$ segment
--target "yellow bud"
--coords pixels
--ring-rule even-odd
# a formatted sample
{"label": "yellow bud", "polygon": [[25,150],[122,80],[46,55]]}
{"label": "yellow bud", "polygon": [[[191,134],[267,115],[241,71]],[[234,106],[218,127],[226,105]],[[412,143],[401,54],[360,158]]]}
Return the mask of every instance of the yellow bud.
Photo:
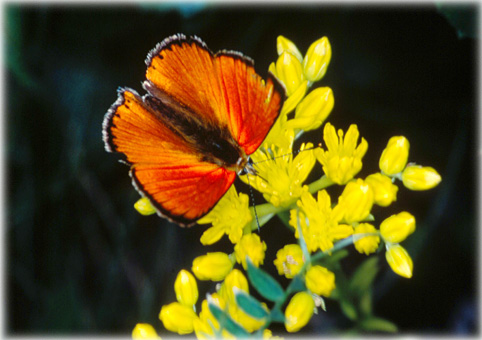
{"label": "yellow bud", "polygon": [[328,38],[324,37],[312,43],[308,49],[303,61],[303,71],[306,78],[312,82],[319,81],[325,74],[331,59],[332,50]]}
{"label": "yellow bud", "polygon": [[264,262],[265,252],[267,247],[265,242],[260,240],[259,235],[252,233],[244,235],[234,248],[237,262],[242,264],[243,268],[246,270],[247,268],[246,257],[249,257],[253,264],[257,267]]}
{"label": "yellow bud", "polygon": [[280,114],[281,116],[289,113],[297,107],[297,106],[304,97],[308,88],[308,83],[305,79],[300,85],[285,101]]}
{"label": "yellow bud", "polygon": [[374,203],[380,206],[384,207],[389,206],[392,202],[396,201],[397,191],[398,193],[398,187],[392,183],[390,178],[380,173],[376,173],[368,176],[364,181],[370,185],[374,192]]}
{"label": "yellow bud", "polygon": [[220,296],[230,303],[235,303],[235,296],[233,290],[234,286],[235,287],[248,293],[249,293],[249,287],[247,279],[241,271],[237,269],[233,269],[226,277],[221,287],[219,292]]}
{"label": "yellow bud", "polygon": [[197,339],[202,340],[206,340],[214,338],[214,331],[211,327],[207,321],[202,321],[201,319],[197,318],[193,321],[193,326],[195,334]]}
{"label": "yellow bud", "polygon": [[156,209],[152,205],[147,197],[144,197],[140,199],[134,204],[134,207],[140,214],[145,215],[151,215],[155,213],[156,213]]}
{"label": "yellow bud", "polygon": [[227,254],[220,252],[215,252],[211,253],[208,253],[205,255],[195,258],[193,262],[192,271],[196,277],[200,280],[206,280],[219,281],[223,280],[226,276],[232,269],[233,263]]}
{"label": "yellow bud", "polygon": [[327,268],[317,265],[313,266],[307,271],[305,276],[306,286],[311,292],[321,296],[329,297],[331,293],[335,287],[335,277],[334,273],[330,271]]}
{"label": "yellow bud", "polygon": [[283,36],[279,35],[277,39],[277,51],[278,55],[282,55],[281,54],[286,51],[290,53],[297,58],[300,62],[300,64],[303,60],[303,56],[302,55],[294,43],[288,39]]}
{"label": "yellow bud", "polygon": [[173,302],[173,303],[163,306],[159,315],[159,318],[162,322],[165,328],[170,331],[180,334],[189,334],[193,332],[193,323],[197,316],[194,311],[192,307],[188,307],[183,305],[178,302]]}
{"label": "yellow bud", "polygon": [[198,291],[197,283],[193,275],[189,272],[183,269],[179,272],[174,285],[176,296],[178,302],[186,306],[191,307],[197,302],[199,296]]}
{"label": "yellow bud", "polygon": [[332,90],[328,87],[320,87],[310,92],[299,104],[296,108],[295,117],[294,119],[288,121],[286,125],[287,128],[297,128],[305,130],[303,131],[313,130],[319,128],[331,112],[334,105],[334,98]]}
{"label": "yellow bud", "polygon": [[408,165],[402,173],[402,180],[405,187],[411,190],[419,191],[423,190],[427,190],[432,188],[436,186],[440,183],[442,179],[435,169],[431,167],[424,167],[412,165]]}
{"label": "yellow bud", "polygon": [[405,137],[401,136],[393,136],[389,141],[386,148],[383,151],[381,157],[379,161],[379,166],[383,173],[390,176],[400,173],[404,169],[406,165],[408,160],[409,150],[409,142]]}
{"label": "yellow bud", "polygon": [[293,296],[288,305],[285,311],[285,324],[286,330],[290,333],[299,331],[303,327],[308,323],[312,316],[314,312],[315,304],[313,299],[311,295],[306,292],[299,292]]}
{"label": "yellow bud", "polygon": [[374,194],[371,187],[361,179],[357,179],[356,181],[352,181],[346,184],[345,188],[339,198],[339,205],[344,213],[344,222],[349,223],[358,222],[362,221],[368,217],[372,208],[374,199]]}
{"label": "yellow bud", "polygon": [[300,61],[294,56],[290,53],[285,50],[279,57],[276,63],[276,72],[277,78],[285,85],[287,92],[288,97],[295,92],[302,83],[304,79],[302,71],[302,67]]}
{"label": "yellow bud", "polygon": [[160,339],[160,338],[155,330],[150,324],[142,323],[138,323],[135,327],[132,332],[132,337],[134,340],[149,339]]}
{"label": "yellow bud", "polygon": [[389,245],[387,244],[386,258],[388,263],[394,272],[399,275],[406,278],[411,278],[413,273],[413,263],[411,258],[407,252],[403,247],[398,244],[393,244]]}
{"label": "yellow bud", "polygon": [[301,247],[297,244],[288,244],[278,251],[276,260],[273,261],[278,271],[279,275],[284,275],[288,278],[293,278],[301,269],[304,263],[303,254]]}
{"label": "yellow bud", "polygon": [[371,236],[357,236],[357,234],[373,233],[377,233],[376,229],[373,225],[366,223],[361,223],[355,227],[353,237],[355,247],[358,252],[368,255],[375,252],[377,249],[380,241],[380,237],[375,235]]}
{"label": "yellow bud", "polygon": [[385,242],[393,243],[397,243],[401,242],[407,238],[411,234],[415,231],[416,226],[414,216],[407,212],[402,212],[398,214],[393,215],[387,218],[381,223],[380,228],[380,232]]}

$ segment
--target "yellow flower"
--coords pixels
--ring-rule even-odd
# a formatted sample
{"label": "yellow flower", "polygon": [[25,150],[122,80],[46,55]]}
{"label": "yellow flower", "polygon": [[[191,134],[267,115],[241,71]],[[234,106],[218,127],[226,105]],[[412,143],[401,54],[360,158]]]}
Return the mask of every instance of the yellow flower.
{"label": "yellow flower", "polygon": [[[217,339],[214,330],[218,331],[220,327],[218,322],[209,310],[208,303],[207,299],[202,301],[201,310],[199,318],[195,319],[193,323],[194,329],[195,334],[198,339]],[[220,309],[225,310],[227,305],[224,299],[217,294],[218,293],[213,293],[210,297],[210,301],[220,308]],[[235,337],[225,330],[221,331],[223,339],[235,339]]]}
{"label": "yellow flower", "polygon": [[252,220],[252,216],[249,207],[249,197],[241,192],[238,197],[238,195],[234,185],[232,185],[210,213],[196,222],[199,224],[208,224],[212,223],[212,227],[206,230],[201,237],[201,243],[204,245],[209,245],[218,241],[224,234],[228,235],[231,242],[236,244],[241,238],[244,226]]}
{"label": "yellow flower", "polygon": [[281,111],[280,116],[285,116],[289,113],[294,110],[304,97],[308,89],[308,81],[305,80],[301,82],[301,83],[295,91],[288,97],[287,98],[284,103]]}
{"label": "yellow flower", "polygon": [[252,234],[247,234],[242,237],[239,243],[237,243],[234,249],[237,262],[242,264],[243,268],[247,271],[247,266],[246,257],[249,257],[252,263],[257,267],[264,262],[265,252],[267,246],[265,242],[260,240],[259,236],[256,234],[250,233]]}
{"label": "yellow flower", "polygon": [[303,61],[303,57],[302,55],[294,43],[288,39],[283,36],[279,35],[277,39],[277,51],[278,55],[280,55],[284,52],[286,51],[290,53],[294,56],[301,62]]}
{"label": "yellow flower", "polygon": [[280,249],[277,253],[277,258],[273,261],[278,271],[279,275],[284,275],[288,278],[293,278],[301,269],[303,265],[304,261],[303,253],[301,247],[297,244],[289,244]]}
{"label": "yellow flower", "polygon": [[316,157],[323,167],[323,170],[327,177],[337,184],[345,184],[353,178],[362,168],[362,159],[368,148],[368,144],[363,137],[361,143],[357,146],[357,142],[359,133],[356,125],[351,125],[346,134],[345,138],[343,138],[343,132],[340,128],[337,135],[334,127],[330,123],[326,123],[324,129],[324,140],[328,150],[318,149],[315,150]]}
{"label": "yellow flower", "polygon": [[414,216],[407,212],[402,212],[395,215],[390,216],[383,221],[380,226],[380,231],[381,235],[386,242],[391,243],[397,243],[401,242],[407,238],[411,234],[415,231],[416,225]]}
{"label": "yellow flower", "polygon": [[355,227],[353,237],[355,247],[358,252],[368,255],[375,252],[378,248],[380,241],[380,237],[376,235],[370,236],[357,236],[357,234],[374,233],[379,233],[373,225],[366,223],[361,223]]}
{"label": "yellow flower", "polygon": [[[228,310],[229,308],[229,314],[233,320],[240,324],[245,329],[249,332],[253,332],[257,330],[263,326],[265,322],[265,319],[257,319],[252,317],[247,314],[240,308],[235,304],[230,304]],[[269,312],[263,303],[267,313]]]}
{"label": "yellow flower", "polygon": [[331,59],[332,49],[331,51],[331,46],[327,37],[324,37],[312,43],[308,49],[303,61],[303,71],[306,78],[307,79],[312,82],[318,81],[324,76],[326,72]]}
{"label": "yellow flower", "polygon": [[174,302],[170,304],[163,306],[159,315],[159,318],[162,322],[165,328],[170,331],[180,334],[189,334],[193,332],[193,323],[197,316],[194,311],[192,307],[188,307],[183,305],[178,302]]}
{"label": "yellow flower", "polygon": [[[303,183],[311,171],[316,161],[312,150],[304,150],[311,148],[312,144],[303,145],[300,147],[300,151],[294,159],[291,149],[287,150],[274,146],[269,149],[267,147],[258,149],[251,157],[258,176],[249,175],[249,182],[251,186],[263,194],[264,198],[276,207],[280,206],[287,207],[300,197],[304,190],[302,186]],[[239,176],[243,182],[248,183],[247,175]]]}
{"label": "yellow flower", "polygon": [[156,209],[152,205],[147,197],[144,197],[140,199],[134,204],[134,207],[140,214],[145,215],[151,215],[155,213],[156,213]]}
{"label": "yellow flower", "polygon": [[402,173],[402,180],[405,187],[411,190],[419,191],[426,190],[430,189],[436,186],[440,183],[442,179],[436,170],[431,167],[424,167],[413,165],[408,165]]}
{"label": "yellow flower", "polygon": [[368,176],[364,181],[369,184],[373,190],[374,194],[374,203],[380,206],[384,207],[389,206],[392,202],[396,201],[396,196],[398,191],[398,187],[392,183],[392,180],[388,177],[380,173],[376,173]]}
{"label": "yellow flower", "polygon": [[402,136],[393,136],[389,141],[386,148],[383,151],[379,161],[379,166],[382,172],[386,175],[390,176],[395,175],[399,173],[404,169],[406,165],[408,160],[409,150],[410,145],[408,140]]}
{"label": "yellow flower", "polygon": [[232,288],[236,287],[241,290],[246,291],[244,292],[249,293],[249,289],[248,282],[246,278],[241,271],[237,269],[233,269],[226,277],[219,291],[219,295],[230,304],[235,304],[235,295]]}
{"label": "yellow flower", "polygon": [[134,340],[149,339],[161,339],[158,335],[154,328],[149,324],[143,323],[137,323],[135,327],[132,332],[132,337]]}
{"label": "yellow flower", "polygon": [[276,62],[270,65],[269,69],[284,85],[286,89],[288,97],[292,95],[298,88],[302,83],[304,79],[303,70],[301,62],[295,56],[289,52],[285,50],[278,58]]}
{"label": "yellow flower", "polygon": [[309,293],[305,292],[299,292],[293,296],[288,305],[285,311],[285,326],[287,331],[291,333],[299,331],[303,327],[308,323],[312,316],[314,312],[315,304],[313,299]]}
{"label": "yellow flower", "polygon": [[231,270],[233,266],[233,262],[227,254],[220,252],[213,252],[202,256],[196,257],[193,262],[192,271],[199,280],[206,280],[219,281],[223,280],[226,276]]}
{"label": "yellow flower", "polygon": [[308,94],[299,104],[296,108],[295,116],[294,119],[288,120],[285,126],[289,128],[301,129],[305,131],[313,130],[319,128],[331,112],[334,105],[334,100],[333,91],[328,87],[319,87]]}
{"label": "yellow flower", "polygon": [[179,272],[174,285],[176,296],[178,302],[186,306],[191,307],[196,304],[199,295],[198,290],[197,283],[193,275],[189,272],[183,269]]}
{"label": "yellow flower", "polygon": [[300,210],[298,211],[295,209],[290,211],[290,219],[289,223],[295,230],[295,236],[299,238],[297,225],[299,216],[299,221],[304,239],[310,252],[313,252],[319,249],[326,251],[332,248],[335,240],[343,239],[349,236],[353,233],[353,229],[351,225],[339,224],[343,216],[343,212],[338,205],[331,209],[331,199],[325,189],[318,192],[317,200],[308,192],[304,192],[297,204]]}
{"label": "yellow flower", "polygon": [[335,277],[334,273],[330,271],[326,268],[318,265],[316,265],[307,270],[305,277],[306,287],[313,293],[322,296],[329,297],[331,293],[335,287]]}
{"label": "yellow flower", "polygon": [[347,223],[361,222],[368,217],[372,208],[374,199],[374,194],[371,187],[361,179],[357,179],[356,181],[352,181],[347,184],[346,185],[339,199],[338,205],[342,207],[344,214],[343,220]]}
{"label": "yellow flower", "polygon": [[406,278],[411,278],[413,273],[413,264],[412,260],[410,256],[404,248],[398,244],[387,244],[386,258],[388,263],[394,272],[399,275]]}

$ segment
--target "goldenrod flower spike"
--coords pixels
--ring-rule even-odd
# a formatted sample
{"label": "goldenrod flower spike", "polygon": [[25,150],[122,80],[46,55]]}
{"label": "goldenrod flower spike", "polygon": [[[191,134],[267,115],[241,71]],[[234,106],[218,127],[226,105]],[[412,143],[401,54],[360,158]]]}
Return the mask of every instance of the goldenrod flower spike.
{"label": "goldenrod flower spike", "polygon": [[321,296],[330,297],[331,293],[335,288],[335,274],[324,267],[317,265],[310,267],[306,273],[305,277],[306,287],[313,293]]}
{"label": "goldenrod flower spike", "polygon": [[368,175],[368,177],[364,181],[370,185],[374,192],[374,203],[380,206],[384,207],[389,206],[392,202],[396,201],[398,189],[398,187],[392,183],[392,181],[389,177],[379,173]]}
{"label": "goldenrod flower spike", "polygon": [[178,302],[186,306],[191,307],[196,304],[197,300],[198,300],[199,294],[196,280],[193,275],[189,272],[183,269],[179,272],[177,277],[175,281],[174,287],[176,295]]}
{"label": "goldenrod flower spike", "polygon": [[380,227],[380,231],[381,235],[386,242],[391,243],[399,243],[403,241],[411,234],[415,231],[416,226],[415,217],[407,212],[401,212],[401,213],[394,215],[387,218],[381,223]]}
{"label": "goldenrod flower spike", "polygon": [[286,124],[286,128],[292,128],[301,129],[305,131],[313,130],[319,128],[332,111],[334,104],[334,98],[332,90],[328,87],[320,87],[310,92],[299,104],[296,108],[295,116],[294,119],[288,120]]}
{"label": "goldenrod flower spike", "polygon": [[338,130],[338,136],[334,127],[330,123],[326,123],[324,129],[324,134],[323,138],[326,144],[327,150],[319,149],[315,149],[315,155],[317,159],[322,165],[325,175],[334,182],[341,185],[345,184],[352,179],[362,169],[362,159],[368,148],[368,144],[363,137],[358,147],[357,144],[359,134],[357,126],[353,124],[349,128],[344,138],[343,130]]}
{"label": "goldenrod flower spike", "polygon": [[152,205],[147,197],[144,197],[140,199],[134,204],[134,208],[141,214],[147,216],[147,215],[151,215],[156,213],[156,209]]}
{"label": "goldenrod flower spike", "polygon": [[411,190],[418,191],[427,190],[433,188],[439,184],[442,179],[436,170],[431,167],[424,167],[413,165],[408,165],[402,173],[402,180],[405,187]]}
{"label": "goldenrod flower spike", "polygon": [[293,278],[301,269],[303,267],[304,261],[303,253],[301,247],[297,244],[288,244],[278,251],[274,263],[278,271],[279,275],[284,275],[288,278]]}
{"label": "goldenrod flower spike", "polygon": [[278,55],[280,55],[284,52],[286,51],[290,53],[297,58],[300,62],[300,63],[303,61],[303,57],[299,50],[293,42],[285,37],[280,35],[277,39],[277,51]]}
{"label": "goldenrod flower spike", "polygon": [[313,299],[309,293],[305,292],[299,292],[293,296],[288,305],[285,311],[285,326],[287,331],[291,333],[299,331],[303,327],[308,323],[312,316],[314,312],[315,304]]}
{"label": "goldenrod flower spike", "polygon": [[199,224],[212,224],[212,226],[205,231],[201,237],[201,243],[204,245],[210,245],[218,241],[224,234],[228,235],[231,242],[236,244],[241,239],[244,226],[249,223],[250,223],[253,217],[249,209],[249,196],[240,192],[239,196],[233,184],[229,189],[213,209],[213,210],[201,219],[196,222]]}
{"label": "goldenrod flower spike", "polygon": [[387,244],[386,259],[388,263],[394,272],[399,275],[406,278],[411,278],[413,273],[413,262],[410,256],[404,248],[398,244]]}
{"label": "goldenrod flower spike", "polygon": [[285,87],[287,92],[287,96],[291,96],[298,88],[302,83],[304,79],[301,62],[294,56],[290,52],[284,51],[279,57],[276,63],[276,74],[277,78],[283,83]]}
{"label": "goldenrod flower spike", "polygon": [[183,305],[178,302],[174,302],[168,305],[164,305],[160,311],[159,318],[162,322],[165,328],[170,331],[180,334],[191,334],[194,330],[193,322],[197,317],[192,307],[188,307]]}
{"label": "goldenrod flower spike", "polygon": [[406,165],[408,160],[409,150],[410,145],[408,140],[402,136],[393,136],[389,141],[386,148],[383,151],[379,161],[379,166],[384,175],[392,176],[400,173],[404,169]]}
{"label": "goldenrod flower spike", "polygon": [[257,267],[259,267],[259,265],[264,263],[265,252],[267,247],[265,242],[261,241],[260,237],[256,234],[250,233],[252,234],[247,234],[242,237],[239,243],[237,243],[234,249],[237,262],[242,264],[243,267],[246,271],[247,269],[246,257],[249,257],[253,264]]}
{"label": "goldenrod flower spike", "polygon": [[361,179],[356,180],[348,183],[339,198],[338,205],[343,209],[344,215],[343,221],[350,224],[356,222],[360,222],[364,220],[369,216],[374,200],[374,194],[371,187]]}
{"label": "goldenrod flower spike", "polygon": [[219,281],[223,280],[231,270],[233,266],[233,262],[227,254],[220,252],[213,252],[197,257],[193,260],[192,271],[196,277],[200,280],[204,280]]}
{"label": "goldenrod flower spike", "polygon": [[380,237],[376,235],[366,235],[368,236],[360,235],[356,235],[358,234],[379,233],[373,225],[366,223],[360,223],[354,228],[354,232],[353,237],[355,249],[360,253],[364,253],[366,255],[373,253],[377,250],[380,242]]}
{"label": "goldenrod flower spike", "polygon": [[149,324],[143,323],[137,323],[135,327],[132,332],[132,337],[134,340],[151,339],[161,339],[158,335],[154,328]]}
{"label": "goldenrod flower spike", "polygon": [[326,72],[331,59],[332,52],[330,44],[328,38],[324,37],[316,41],[311,44],[303,60],[303,72],[305,76],[309,81],[314,82],[318,81],[323,78]]}

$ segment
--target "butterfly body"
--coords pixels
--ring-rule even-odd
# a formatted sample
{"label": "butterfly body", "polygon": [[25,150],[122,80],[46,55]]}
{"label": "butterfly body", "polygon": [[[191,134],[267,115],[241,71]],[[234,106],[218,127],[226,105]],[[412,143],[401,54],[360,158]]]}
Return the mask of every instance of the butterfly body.
{"label": "butterfly body", "polygon": [[166,39],[149,53],[146,62],[148,68],[143,87],[148,93],[141,97],[136,91],[128,88],[119,89],[118,98],[105,115],[103,126],[103,135],[106,151],[122,153],[131,167],[130,174],[137,190],[149,199],[160,215],[183,226],[190,226],[211,210],[232,184],[237,174],[247,166],[249,156],[262,142],[277,118],[284,100],[284,88],[270,73],[266,82],[255,73],[252,60],[236,52],[223,51],[213,54],[199,38],[176,35]]}

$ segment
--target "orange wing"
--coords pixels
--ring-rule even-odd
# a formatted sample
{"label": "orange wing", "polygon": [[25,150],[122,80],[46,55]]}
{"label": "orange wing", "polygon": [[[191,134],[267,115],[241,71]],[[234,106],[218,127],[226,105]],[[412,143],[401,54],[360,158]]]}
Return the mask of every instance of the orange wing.
{"label": "orange wing", "polygon": [[146,63],[148,67],[146,75],[148,80],[143,87],[157,97],[161,97],[167,103],[171,100],[191,109],[194,114],[213,125],[227,127],[234,139],[248,156],[259,147],[274,123],[278,116],[285,98],[285,90],[272,74],[268,75],[266,82],[255,72],[252,60],[237,52],[223,51],[213,55],[202,40],[196,37],[187,38],[179,34],[166,39],[149,53]]}
{"label": "orange wing", "polygon": [[104,119],[103,128],[103,137],[107,151],[124,153],[131,168],[131,175],[134,185],[142,195],[146,196],[157,209],[159,214],[183,226],[191,226],[198,219],[210,211],[215,204],[224,194],[234,181],[236,174],[217,165],[201,161],[202,155],[198,155],[196,151],[182,138],[172,131],[156,117],[157,113],[152,110],[135,91],[128,89],[120,89],[118,99],[108,111]]}

